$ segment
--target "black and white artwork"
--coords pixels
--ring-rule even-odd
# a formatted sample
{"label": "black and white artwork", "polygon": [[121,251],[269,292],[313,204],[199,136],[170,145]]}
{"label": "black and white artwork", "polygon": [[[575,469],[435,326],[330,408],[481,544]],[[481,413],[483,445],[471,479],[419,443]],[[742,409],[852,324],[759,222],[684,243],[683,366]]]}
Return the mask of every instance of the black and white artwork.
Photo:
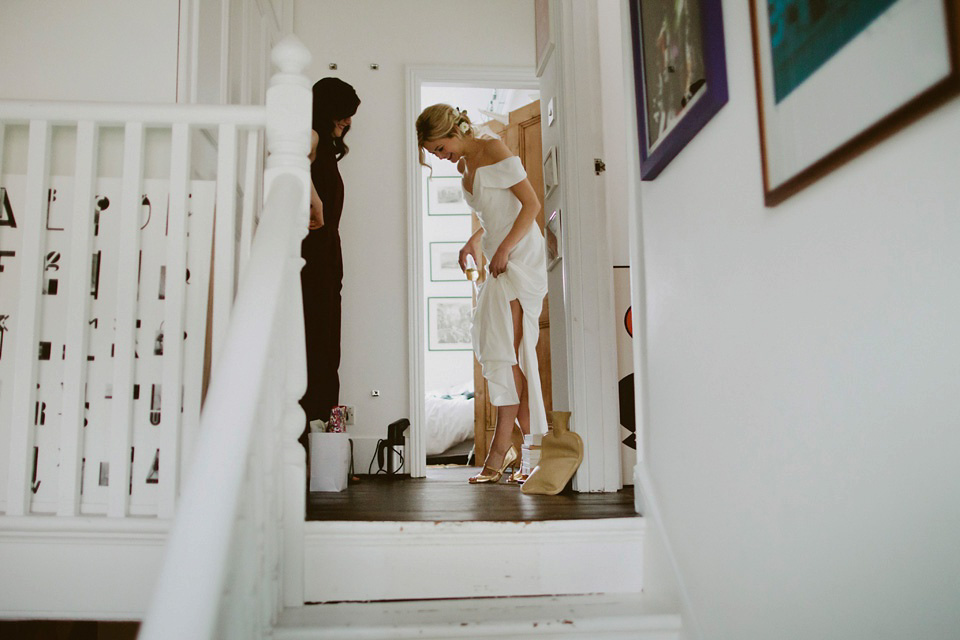
{"label": "black and white artwork", "polygon": [[458,282],[467,281],[464,272],[460,269],[459,260],[459,252],[466,242],[461,241],[457,242],[429,242],[430,264],[430,280],[436,282]]}
{"label": "black and white artwork", "polygon": [[472,350],[472,341],[471,332],[473,312],[471,297],[431,297],[427,299],[428,305],[428,315],[429,351],[455,351]]}
{"label": "black and white artwork", "polygon": [[451,215],[469,215],[471,210],[465,199],[461,176],[433,176],[428,178],[428,215],[434,216]]}

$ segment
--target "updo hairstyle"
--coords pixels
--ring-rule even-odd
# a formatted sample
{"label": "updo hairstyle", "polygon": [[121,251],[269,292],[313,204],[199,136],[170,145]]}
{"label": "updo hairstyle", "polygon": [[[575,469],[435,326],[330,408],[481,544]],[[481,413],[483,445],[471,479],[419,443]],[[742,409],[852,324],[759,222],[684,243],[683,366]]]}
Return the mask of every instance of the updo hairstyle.
{"label": "updo hairstyle", "polygon": [[425,160],[425,154],[424,145],[428,142],[447,137],[470,138],[475,137],[473,126],[466,112],[445,104],[435,104],[423,110],[416,122],[419,158],[420,165],[430,166]]}

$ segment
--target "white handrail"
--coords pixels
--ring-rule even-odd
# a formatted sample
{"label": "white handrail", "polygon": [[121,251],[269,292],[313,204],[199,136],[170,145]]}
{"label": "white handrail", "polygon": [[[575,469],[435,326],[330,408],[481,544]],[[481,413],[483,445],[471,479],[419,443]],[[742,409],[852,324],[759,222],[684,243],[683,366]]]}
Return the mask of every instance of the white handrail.
{"label": "white handrail", "polygon": [[[292,36],[275,47],[272,60],[281,68],[267,93],[268,168],[264,179],[267,199],[233,309],[224,349],[214,369],[203,413],[193,466],[181,497],[153,600],[138,637],[147,640],[261,637],[274,622],[282,602],[302,602],[302,575],[299,594],[288,572],[301,562],[305,495],[304,451],[296,440],[305,418],[297,402],[305,387],[305,366],[299,272],[303,264],[298,248],[307,227],[309,192],[308,153],[311,97],[308,80],[299,74],[309,61],[309,52]],[[234,629],[229,634],[217,628],[224,626]]]}
{"label": "white handrail", "polygon": [[238,296],[224,351],[213,376],[203,413],[194,466],[180,504],[167,548],[166,561],[157,586],[156,594],[140,638],[207,638],[212,634],[219,608],[210,604],[218,601],[224,589],[233,528],[259,401],[272,345],[264,337],[272,334],[284,288],[283,279],[288,270],[285,257],[288,246],[286,230],[290,227],[280,218],[296,210],[299,195],[296,180],[290,178],[276,182],[267,202],[246,275]]}
{"label": "white handrail", "polygon": [[188,124],[199,126],[213,127],[222,124],[232,124],[240,127],[261,128],[266,125],[266,115],[262,106],[177,105],[172,110],[170,105],[155,104],[78,102],[70,103],[24,100],[0,100],[0,111],[6,124],[25,124],[33,120],[49,121],[52,126],[76,123],[83,120],[95,121],[101,126],[122,126],[128,122],[139,122],[146,126],[155,125]]}

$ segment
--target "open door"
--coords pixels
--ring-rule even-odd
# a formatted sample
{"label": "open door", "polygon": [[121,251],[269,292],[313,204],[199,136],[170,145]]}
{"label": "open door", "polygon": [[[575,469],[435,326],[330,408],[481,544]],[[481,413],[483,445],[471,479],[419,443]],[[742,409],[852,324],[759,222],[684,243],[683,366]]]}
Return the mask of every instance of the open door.
{"label": "open door", "polygon": [[[492,131],[501,137],[511,151],[520,158],[523,165],[541,203],[544,199],[540,102],[536,101],[509,113],[509,125],[493,122],[487,124]],[[479,363],[474,360],[475,413],[475,452],[477,464],[481,464],[486,457],[496,424],[496,408],[490,404],[486,384]],[[542,391],[548,422],[551,418],[552,404],[552,379],[550,349],[549,298],[545,298],[540,319],[540,331],[537,349]],[[536,220],[538,227],[543,231],[546,213],[541,209]],[[479,225],[475,216],[473,220],[474,232]]]}

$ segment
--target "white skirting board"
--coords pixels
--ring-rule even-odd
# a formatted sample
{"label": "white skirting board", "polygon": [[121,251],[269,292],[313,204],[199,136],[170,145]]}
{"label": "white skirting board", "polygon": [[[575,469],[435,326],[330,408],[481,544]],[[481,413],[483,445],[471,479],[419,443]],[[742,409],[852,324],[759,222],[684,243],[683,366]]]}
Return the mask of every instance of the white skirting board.
{"label": "white skirting board", "polygon": [[682,626],[681,617],[674,612],[662,611],[646,602],[643,594],[616,595],[554,596],[328,604],[284,610],[273,632],[273,640],[420,640],[553,638],[596,640],[678,640]]}
{"label": "white skirting board", "polygon": [[642,586],[642,542],[645,523],[641,517],[603,519],[524,522],[369,522],[315,521],[306,523],[305,564],[305,601],[321,602],[610,593],[640,593]]}
{"label": "white skirting board", "polygon": [[0,619],[58,619],[139,620],[144,616],[161,564],[170,522],[154,519],[139,521],[130,519],[84,518],[59,519],[55,517],[0,517],[0,611]]}

